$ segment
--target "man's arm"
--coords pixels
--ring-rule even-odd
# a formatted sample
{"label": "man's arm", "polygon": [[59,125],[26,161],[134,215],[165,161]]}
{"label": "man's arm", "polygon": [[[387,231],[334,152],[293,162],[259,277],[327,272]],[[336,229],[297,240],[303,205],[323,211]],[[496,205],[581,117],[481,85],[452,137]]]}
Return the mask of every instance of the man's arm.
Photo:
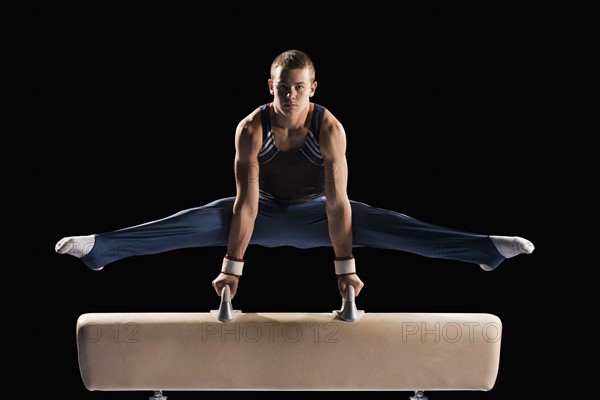
{"label": "man's arm", "polygon": [[[234,204],[228,239],[227,253],[224,262],[223,271],[227,263],[235,269],[243,267],[243,258],[253,232],[255,220],[258,213],[259,185],[259,171],[258,156],[262,143],[262,136],[259,113],[255,112],[248,117],[241,121],[236,130],[235,142],[236,152],[234,165],[236,185],[236,199]],[[234,272],[221,272],[217,278],[212,283],[218,295],[221,295],[221,289],[226,284],[230,284],[232,299],[236,293],[240,274]]]}
{"label": "man's arm", "polygon": [[[324,161],[326,208],[329,233],[337,261],[348,262],[354,262],[352,251],[352,212],[347,193],[348,167],[345,154],[346,150],[346,138],[343,126],[329,111],[325,111],[320,132],[320,148]],[[359,294],[364,285],[356,273],[338,274],[338,283],[340,294],[344,297],[347,284],[352,284],[355,288],[355,295]]]}

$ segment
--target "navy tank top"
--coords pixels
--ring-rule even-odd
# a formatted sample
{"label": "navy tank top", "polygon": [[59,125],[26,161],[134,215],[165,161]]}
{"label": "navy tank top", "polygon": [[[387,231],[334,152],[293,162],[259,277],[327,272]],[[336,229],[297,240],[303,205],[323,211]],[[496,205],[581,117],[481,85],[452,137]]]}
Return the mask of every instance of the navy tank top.
{"label": "navy tank top", "polygon": [[284,204],[298,204],[324,195],[324,179],[323,158],[320,151],[319,140],[319,132],[325,108],[315,103],[309,129],[303,146],[298,149],[286,151],[279,150],[275,145],[270,119],[269,104],[260,106],[263,136],[263,144],[258,157],[260,166],[259,181],[260,194],[265,197]]}

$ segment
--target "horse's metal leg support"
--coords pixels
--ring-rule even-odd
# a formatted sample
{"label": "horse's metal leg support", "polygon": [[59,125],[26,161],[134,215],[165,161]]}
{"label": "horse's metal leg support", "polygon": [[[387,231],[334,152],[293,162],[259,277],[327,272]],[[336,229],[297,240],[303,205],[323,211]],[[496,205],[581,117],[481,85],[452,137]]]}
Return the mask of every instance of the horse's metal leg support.
{"label": "horse's metal leg support", "polygon": [[428,400],[428,397],[424,396],[424,391],[420,390],[415,390],[415,395],[410,397],[410,400]]}
{"label": "horse's metal leg support", "polygon": [[163,390],[154,390],[154,395],[148,399],[151,400],[167,400],[167,396],[163,396],[162,391]]}

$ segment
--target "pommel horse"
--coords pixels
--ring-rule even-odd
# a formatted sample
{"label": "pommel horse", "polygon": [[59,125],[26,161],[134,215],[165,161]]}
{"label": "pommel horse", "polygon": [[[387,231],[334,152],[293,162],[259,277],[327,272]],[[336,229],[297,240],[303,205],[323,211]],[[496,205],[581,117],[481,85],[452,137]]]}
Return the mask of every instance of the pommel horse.
{"label": "pommel horse", "polygon": [[502,328],[501,320],[496,315],[481,313],[367,313],[357,309],[354,297],[354,288],[349,286],[340,310],[327,313],[243,313],[232,308],[229,286],[224,286],[219,309],[204,313],[84,313],[77,320],[76,331],[79,367],[84,386],[91,391],[153,391],[150,400],[166,400],[163,391],[411,391],[411,400],[426,400],[425,391],[488,391],[493,388],[498,374]]}

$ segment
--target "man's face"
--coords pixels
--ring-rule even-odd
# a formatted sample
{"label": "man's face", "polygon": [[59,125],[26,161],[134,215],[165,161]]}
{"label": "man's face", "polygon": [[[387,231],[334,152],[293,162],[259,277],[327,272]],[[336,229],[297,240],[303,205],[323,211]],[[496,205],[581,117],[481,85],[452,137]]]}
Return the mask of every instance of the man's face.
{"label": "man's face", "polygon": [[316,88],[316,82],[311,83],[309,70],[307,68],[301,69],[283,70],[279,66],[275,71],[273,78],[269,80],[269,86],[271,94],[274,95],[274,102],[281,108],[284,113],[293,113],[298,110],[302,110],[306,108],[309,102],[310,97],[312,97]]}

